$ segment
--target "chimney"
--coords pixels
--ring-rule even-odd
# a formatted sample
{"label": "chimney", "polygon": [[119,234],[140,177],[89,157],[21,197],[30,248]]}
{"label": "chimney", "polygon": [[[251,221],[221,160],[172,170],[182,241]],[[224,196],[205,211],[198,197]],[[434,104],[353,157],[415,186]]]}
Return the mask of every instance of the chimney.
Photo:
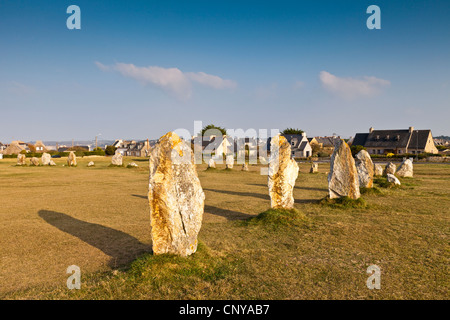
{"label": "chimney", "polygon": [[414,130],[414,127],[409,127],[409,131],[411,134]]}
{"label": "chimney", "polygon": [[369,129],[369,133],[372,133],[374,129],[375,128],[371,127]]}

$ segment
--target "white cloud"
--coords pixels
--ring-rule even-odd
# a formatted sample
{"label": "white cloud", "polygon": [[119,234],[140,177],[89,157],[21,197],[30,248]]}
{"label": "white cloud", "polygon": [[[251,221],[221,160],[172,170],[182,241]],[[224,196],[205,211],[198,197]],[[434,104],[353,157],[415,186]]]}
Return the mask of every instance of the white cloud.
{"label": "white cloud", "polygon": [[214,75],[207,74],[203,72],[200,72],[194,73],[191,72],[186,74],[190,79],[200,84],[211,87],[215,89],[223,89],[232,88],[230,89],[236,88],[237,84],[233,81],[231,80],[226,80]]}
{"label": "white cloud", "polygon": [[217,89],[236,88],[236,82],[229,80],[225,80],[217,76],[204,73],[205,72],[189,72],[185,73],[177,68],[164,68],[156,66],[142,67],[138,67],[132,64],[118,63],[112,66],[106,66],[98,62],[94,62],[101,71],[116,71],[126,77],[134,79],[145,85],[151,85],[162,89],[174,95],[181,100],[186,100],[190,98],[192,94],[192,82],[195,82],[205,86]]}
{"label": "white cloud", "polygon": [[324,88],[331,92],[336,94],[345,99],[353,99],[362,96],[372,96],[380,93],[382,89],[390,85],[390,81],[382,79],[377,78],[372,76],[365,76],[360,79],[350,78],[341,78],[334,75],[325,71],[321,71],[319,77]]}

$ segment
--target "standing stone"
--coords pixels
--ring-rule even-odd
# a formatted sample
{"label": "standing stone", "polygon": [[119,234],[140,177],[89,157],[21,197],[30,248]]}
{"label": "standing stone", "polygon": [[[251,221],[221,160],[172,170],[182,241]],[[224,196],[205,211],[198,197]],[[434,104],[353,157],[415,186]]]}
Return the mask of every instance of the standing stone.
{"label": "standing stone", "polygon": [[265,165],[268,163],[267,159],[265,158],[267,157],[261,156],[258,157],[260,164]]}
{"label": "standing stone", "polygon": [[25,154],[21,154],[19,153],[17,157],[17,165],[20,166],[26,165],[26,158]]}
{"label": "standing stone", "polygon": [[39,159],[35,157],[32,157],[30,160],[30,165],[35,166],[39,166]]}
{"label": "standing stone", "polygon": [[244,163],[242,167],[241,171],[249,171],[248,164],[246,163]]}
{"label": "standing stone", "polygon": [[290,144],[285,137],[279,134],[271,139],[271,143],[270,148],[271,152],[269,160],[268,183],[269,193],[271,201],[271,208],[275,208],[292,209],[294,206],[294,201],[293,192],[296,180],[298,176],[298,165],[294,159],[291,159],[291,148]]}
{"label": "standing stone", "polygon": [[360,197],[359,180],[355,162],[352,156],[350,147],[348,145],[344,140],[341,139],[336,142],[334,150],[330,160],[330,172],[328,175],[328,179],[329,195],[331,199],[335,198],[346,197],[346,196],[352,199],[357,199]]}
{"label": "standing stone", "polygon": [[396,165],[394,163],[390,162],[386,165],[384,172],[384,175],[390,174],[394,175],[396,171]]}
{"label": "standing stone", "polygon": [[310,173],[318,173],[318,163],[312,162],[311,164]]}
{"label": "standing stone", "polygon": [[372,188],[373,186],[374,169],[374,165],[369,154],[366,150],[361,150],[356,156],[356,168],[358,173],[359,183],[360,187],[368,188]]}
{"label": "standing stone", "polygon": [[209,168],[216,168],[216,166],[215,161],[211,158],[210,160],[209,158],[208,167]]}
{"label": "standing stone", "polygon": [[41,157],[42,166],[43,165],[50,165],[51,157],[51,155],[47,153],[44,152]]}
{"label": "standing stone", "polygon": [[396,172],[397,176],[402,177],[413,177],[413,164],[411,160],[409,159],[407,159],[403,161]]}
{"label": "standing stone", "polygon": [[87,167],[91,167],[95,166],[95,163],[92,161],[90,161],[87,166]]}
{"label": "standing stone", "polygon": [[381,176],[383,175],[383,171],[384,171],[382,166],[378,164],[374,164],[374,175],[377,176]]}
{"label": "standing stone", "polygon": [[150,207],[150,216],[152,231],[152,243],[154,255],[167,253],[187,256],[197,251],[197,236],[200,230],[203,216],[205,196],[198,178],[190,146],[174,133],[170,132],[160,138],[157,144],[152,148],[149,164],[149,191],[148,196]]}
{"label": "standing stone", "polygon": [[401,184],[397,177],[396,178],[393,174],[389,174],[388,172],[387,177],[387,181],[391,183],[394,183],[396,185],[401,185]]}
{"label": "standing stone", "polygon": [[226,158],[226,169],[232,169],[234,165],[234,156],[232,155],[227,155]]}
{"label": "standing stone", "polygon": [[69,166],[77,166],[77,162],[75,153],[72,151],[70,151],[70,153],[68,157],[67,164]]}
{"label": "standing stone", "polygon": [[122,154],[118,153],[117,153],[112,157],[111,162],[111,164],[117,166],[122,166],[123,162],[123,158]]}

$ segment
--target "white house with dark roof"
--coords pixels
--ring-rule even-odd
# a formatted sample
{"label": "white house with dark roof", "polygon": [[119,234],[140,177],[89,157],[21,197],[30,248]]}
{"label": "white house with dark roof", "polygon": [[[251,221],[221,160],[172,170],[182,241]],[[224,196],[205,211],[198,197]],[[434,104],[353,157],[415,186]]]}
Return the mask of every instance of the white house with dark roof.
{"label": "white house with dark roof", "polygon": [[417,130],[410,126],[409,129],[383,130],[375,130],[374,128],[370,128],[368,133],[357,133],[352,141],[352,145],[359,145],[365,147],[369,154],[385,154],[389,153],[400,154],[408,154],[431,153],[436,154],[438,151],[434,143],[431,130]]}

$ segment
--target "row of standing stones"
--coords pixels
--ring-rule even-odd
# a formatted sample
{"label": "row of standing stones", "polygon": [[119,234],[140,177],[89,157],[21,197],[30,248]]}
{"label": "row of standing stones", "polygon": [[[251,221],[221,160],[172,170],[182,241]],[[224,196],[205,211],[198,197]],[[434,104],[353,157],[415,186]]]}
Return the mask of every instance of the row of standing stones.
{"label": "row of standing stones", "polygon": [[[189,145],[173,132],[170,132],[160,138],[152,150],[149,162],[149,187],[148,198],[150,209],[152,248],[154,254],[174,254],[182,256],[188,256],[196,252],[198,243],[197,237],[201,227],[203,217],[205,196],[198,177],[192,153]],[[394,163],[389,163],[384,169],[378,164],[374,165],[368,153],[364,149],[356,155],[356,163],[352,156],[350,148],[344,140],[340,140],[336,145],[330,161],[330,171],[328,175],[329,198],[348,197],[352,199],[360,198],[360,187],[369,188],[373,187],[374,176],[383,174],[387,176],[388,181],[400,184],[394,174],[403,177],[412,177],[413,171],[412,163],[409,159],[404,161],[397,171]],[[299,169],[297,162],[291,158],[291,147],[285,136],[277,135],[271,141],[268,174],[268,186],[271,204],[271,208],[282,209],[294,209],[294,201],[293,192]],[[111,165],[122,166],[123,157],[118,153],[112,157]],[[55,165],[49,154],[43,153],[41,160],[43,165]],[[67,162],[68,166],[77,166],[75,153],[70,152]],[[233,168],[234,160],[232,156],[226,158],[226,169]],[[18,165],[25,165],[25,155],[18,155]],[[311,172],[318,172],[318,163],[312,163]],[[32,158],[30,162],[34,165],[39,165],[38,158]],[[207,167],[215,168],[214,160],[210,159]],[[245,163],[241,169],[248,172],[248,167]],[[93,166],[94,162],[90,162],[87,166]],[[174,153],[180,157],[173,157]]]}
{"label": "row of standing stones", "polygon": [[[199,180],[190,147],[174,133],[170,132],[161,137],[151,152],[150,160],[149,187],[148,200],[150,206],[153,250],[153,254],[163,254],[168,253],[183,256],[189,256],[197,250],[197,236],[201,227],[204,210],[204,204],[205,196]],[[374,176],[385,174],[389,182],[400,183],[394,174],[403,177],[412,176],[412,164],[411,160],[405,160],[397,171],[394,164],[389,163],[384,170],[378,164],[374,165],[368,153],[364,150],[358,153],[355,162],[348,145],[343,139],[336,144],[330,163],[330,171],[328,176],[329,198],[348,197],[354,199],[360,198],[360,187],[372,188]],[[268,187],[272,208],[283,209],[294,209],[294,201],[293,192],[299,169],[297,162],[291,158],[291,146],[284,136],[278,135],[271,140],[268,174]],[[226,158],[226,169],[232,169],[234,160],[231,156]],[[175,161],[173,157],[174,153],[188,161]],[[215,161],[211,158],[208,163],[208,168],[215,168]],[[313,162],[311,172],[317,172],[318,164]],[[244,164],[242,170],[248,170],[248,166]]]}
{"label": "row of standing stones", "polygon": [[[41,157],[41,164],[44,166],[56,166],[56,164],[51,158],[50,154],[44,152]],[[74,152],[72,150],[68,156],[67,162],[67,166],[72,167],[77,166],[77,158]],[[123,162],[123,156],[119,153],[117,153],[112,157],[111,164],[115,166],[122,166]],[[26,156],[23,154],[19,154],[17,158],[17,166],[22,166],[26,165]],[[30,160],[30,165],[35,166],[40,166],[39,159],[33,156]],[[95,162],[91,161],[87,165],[87,167],[91,167],[95,166]],[[133,167],[138,167],[137,163],[132,162],[127,165]]]}

